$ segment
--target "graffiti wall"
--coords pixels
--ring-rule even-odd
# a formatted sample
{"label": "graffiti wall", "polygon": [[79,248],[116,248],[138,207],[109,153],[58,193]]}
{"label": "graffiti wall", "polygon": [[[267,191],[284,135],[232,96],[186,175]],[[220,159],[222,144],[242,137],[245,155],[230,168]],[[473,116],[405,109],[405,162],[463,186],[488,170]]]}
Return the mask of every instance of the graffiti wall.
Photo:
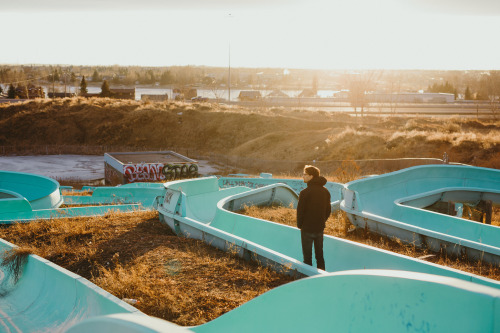
{"label": "graffiti wall", "polygon": [[108,185],[113,185],[124,184],[125,182],[124,177],[122,173],[111,166],[107,163],[105,163],[105,184]]}
{"label": "graffiti wall", "polygon": [[195,164],[174,164],[152,163],[142,163],[138,164],[125,164],[123,167],[123,174],[127,183],[140,182],[159,182],[177,179],[197,177],[198,175],[198,166]]}
{"label": "graffiti wall", "polygon": [[123,173],[126,179],[127,183],[140,182],[159,182],[165,179],[165,176],[161,173],[164,165],[161,163],[152,164],[150,163],[141,163],[139,164],[127,164],[123,166]]}

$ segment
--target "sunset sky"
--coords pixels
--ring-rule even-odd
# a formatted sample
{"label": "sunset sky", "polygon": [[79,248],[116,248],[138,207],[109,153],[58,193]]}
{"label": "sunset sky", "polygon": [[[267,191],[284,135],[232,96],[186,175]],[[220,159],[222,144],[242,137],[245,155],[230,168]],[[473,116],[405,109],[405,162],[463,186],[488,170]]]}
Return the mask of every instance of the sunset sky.
{"label": "sunset sky", "polygon": [[2,25],[3,45],[0,49],[0,64],[29,64],[126,65],[155,66],[188,65],[227,66],[230,52],[232,67],[260,67],[341,69],[500,69],[500,1],[496,0],[227,0],[144,0],[140,1],[120,0],[97,0],[85,1],[63,0],[0,0],[0,21]]}

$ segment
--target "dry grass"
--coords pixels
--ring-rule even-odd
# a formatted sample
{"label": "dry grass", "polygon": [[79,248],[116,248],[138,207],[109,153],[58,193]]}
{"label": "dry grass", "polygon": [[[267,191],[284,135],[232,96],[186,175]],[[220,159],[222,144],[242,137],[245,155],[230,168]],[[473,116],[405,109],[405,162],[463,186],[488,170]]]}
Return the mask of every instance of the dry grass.
{"label": "dry grass", "polygon": [[93,192],[94,191],[89,190],[76,192],[69,190],[63,190],[61,191],[62,195],[69,196],[91,196]]}
{"label": "dry grass", "polygon": [[12,275],[14,279],[14,283],[16,283],[22,274],[24,265],[26,262],[30,254],[33,254],[33,249],[30,247],[15,247],[10,250],[6,251],[1,254],[1,261],[0,265],[6,268]]}
{"label": "dry grass", "polygon": [[[147,103],[139,101],[100,99],[78,99],[70,99],[30,101],[22,103],[0,105],[0,147],[14,147],[8,153],[18,153],[23,150],[22,145],[72,146],[77,152],[88,151],[86,147],[101,147],[124,146],[141,150],[160,147],[200,154],[219,155],[213,162],[218,161],[241,171],[248,166],[251,171],[281,172],[298,170],[303,162],[373,159],[416,158],[441,158],[446,151],[450,157],[450,161],[500,169],[500,122],[496,120],[477,120],[457,117],[445,120],[441,118],[377,117],[354,117],[319,111],[289,110],[282,108],[254,108],[232,107],[214,104],[196,104],[176,102]],[[379,162],[373,162],[369,169],[382,169]],[[362,165],[362,174],[369,173],[368,166]],[[328,172],[333,172],[339,165],[333,165]],[[165,128],[169,128],[169,135],[164,135]]]}
{"label": "dry grass", "polygon": [[292,277],[277,273],[261,266],[254,262],[248,262],[235,256],[213,248],[200,241],[178,237],[173,234],[169,228],[159,222],[157,212],[137,212],[133,214],[111,213],[103,217],[62,219],[21,224],[0,228],[0,237],[18,245],[29,248],[29,253],[35,253],[63,267],[84,277],[118,297],[136,299],[140,302],[135,306],[147,314],[165,319],[180,325],[198,325],[213,319],[263,293],[282,284],[292,281]]}
{"label": "dry grass", "polygon": [[[325,234],[345,239],[416,258],[418,258],[441,265],[457,269],[474,274],[480,275],[491,279],[500,280],[500,267],[496,267],[490,264],[478,262],[470,261],[466,258],[457,258],[449,257],[445,252],[441,253],[435,253],[425,249],[421,249],[414,246],[402,243],[400,240],[382,236],[367,232],[359,228],[355,229],[348,220],[344,212],[340,211],[332,214],[326,223]],[[292,226],[296,226],[296,210],[285,207],[262,207],[253,206],[244,208],[240,213],[258,218]],[[493,225],[500,226],[500,209],[496,207],[494,213]]]}

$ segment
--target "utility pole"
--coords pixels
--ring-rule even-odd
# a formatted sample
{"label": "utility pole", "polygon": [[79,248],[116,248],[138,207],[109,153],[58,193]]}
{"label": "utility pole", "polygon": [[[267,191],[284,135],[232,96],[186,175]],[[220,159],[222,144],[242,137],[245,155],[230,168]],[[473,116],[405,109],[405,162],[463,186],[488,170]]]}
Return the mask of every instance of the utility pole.
{"label": "utility pole", "polygon": [[228,68],[228,100],[230,103],[231,99],[231,56],[230,52],[231,50],[231,46],[229,42],[229,51]]}
{"label": "utility pole", "polygon": [[231,13],[230,12],[228,17],[229,19],[229,27],[230,35],[229,33],[228,52],[228,102],[232,101],[231,100],[231,20],[233,17]]}

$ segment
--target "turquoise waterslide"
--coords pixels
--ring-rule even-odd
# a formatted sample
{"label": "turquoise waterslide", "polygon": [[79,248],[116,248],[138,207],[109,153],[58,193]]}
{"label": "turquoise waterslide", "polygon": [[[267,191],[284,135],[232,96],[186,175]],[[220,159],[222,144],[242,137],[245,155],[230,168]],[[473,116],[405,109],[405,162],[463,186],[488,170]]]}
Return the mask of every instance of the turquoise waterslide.
{"label": "turquoise waterslide", "polygon": [[[245,205],[270,205],[274,203],[280,203],[286,206],[297,203],[297,193],[287,185],[278,183],[255,189],[239,186],[220,190],[218,178],[210,177],[209,178],[171,182],[165,184],[166,190],[164,201],[158,207],[160,219],[166,223],[179,235],[203,240],[209,244],[225,250],[237,251],[243,257],[253,257],[272,266],[276,265],[286,267],[292,272],[308,276],[325,273],[311,266],[303,264],[300,237],[300,231],[296,228],[234,213]],[[385,269],[402,270],[447,276],[474,282],[500,289],[500,282],[408,257],[331,236],[324,236],[324,247],[327,272],[362,269]]]}
{"label": "turquoise waterslide", "polygon": [[[269,177],[272,175],[266,174],[262,174],[268,177],[253,178],[245,177],[223,177],[219,178],[219,187],[224,188],[239,186],[242,186],[254,189],[257,188],[278,183],[284,184],[288,186],[298,194],[307,187],[303,180],[297,179],[275,178]],[[332,210],[337,210],[339,209],[342,196],[343,184],[332,182],[328,182],[325,186],[331,194]]]}
{"label": "turquoise waterslide", "polygon": [[[8,267],[0,266],[0,332],[65,332],[68,328],[81,321],[92,317],[118,313],[128,313],[135,314],[140,317],[147,317],[136,309],[93,284],[87,280],[48,261],[35,255],[29,255],[25,264],[21,266],[22,270],[18,280]],[[0,254],[12,249],[14,245],[0,239]]]}
{"label": "turquoise waterslide", "polygon": [[[8,266],[0,266],[0,332],[63,332],[74,324],[91,317],[112,314],[134,313],[138,317],[147,317],[136,309],[96,286],[87,280],[37,256],[31,255],[27,257],[27,262],[20,266],[22,271],[18,279]],[[152,209],[157,197],[162,196],[165,190],[162,184],[125,186],[118,188],[96,188],[92,196],[61,197],[59,183],[49,178],[31,174],[0,171],[0,223],[7,223],[64,217],[102,215],[111,211],[130,211],[147,208]],[[79,204],[100,204],[97,206],[59,208],[63,201]],[[13,249],[14,245],[0,239],[0,254]],[[101,205],[105,203],[113,203],[113,205]]]}
{"label": "turquoise waterslide", "polygon": [[62,198],[59,191],[59,186],[58,182],[50,178],[26,173],[11,172],[5,171],[0,171],[0,212],[19,209],[26,207],[33,209],[49,209],[59,207],[63,202]]}
{"label": "turquoise waterslide", "polygon": [[354,181],[345,185],[344,196],[341,207],[355,225],[383,235],[393,236],[417,246],[426,246],[435,252],[444,249],[452,255],[466,255],[470,258],[500,265],[500,227],[474,222],[455,216],[432,212],[423,208],[439,201],[454,203],[476,203],[482,200],[489,200],[500,205],[500,170],[463,166],[441,165],[429,165],[410,168],[382,175]]}
{"label": "turquoise waterslide", "polygon": [[109,204],[140,204],[145,208],[152,209],[156,203],[156,199],[164,195],[165,189],[162,183],[132,183],[113,187],[99,187],[93,188],[91,196],[81,196],[67,195],[63,196],[65,203],[75,205],[86,205]]}
{"label": "turquoise waterslide", "polygon": [[[92,196],[61,196],[59,182],[43,176],[23,173],[0,171],[0,224],[8,224],[16,222],[26,222],[41,219],[46,219],[70,217],[103,215],[111,211],[128,212],[154,208],[158,197],[163,196],[165,190],[162,184],[149,184],[145,183],[124,185],[117,187],[105,187],[93,188]],[[67,208],[58,208],[64,203],[78,206]]]}
{"label": "turquoise waterslide", "polygon": [[[302,181],[285,179],[244,178],[240,179],[209,177],[147,186],[131,185],[127,187],[95,189],[93,195],[84,199],[72,198],[74,204],[141,202],[145,205],[157,206],[161,221],[169,225],[177,234],[202,240],[216,247],[238,253],[241,257],[257,259],[265,265],[285,270],[290,273],[309,277],[274,289],[206,324],[185,328],[156,318],[148,317],[84,279],[36,256],[30,256],[18,281],[4,267],[0,272],[0,331],[11,332],[138,332],[264,332],[288,331],[293,332],[315,331],[364,332],[373,331],[396,332],[500,332],[500,282],[330,236],[325,236],[326,272],[302,263],[300,231],[296,228],[234,213],[246,205],[267,205],[278,204],[295,207],[297,202],[297,194],[304,186]],[[433,200],[426,198],[445,187],[396,197],[396,204],[413,209]],[[327,183],[332,196],[332,208],[347,206],[341,200],[342,184]],[[462,187],[451,183],[442,197],[463,198]],[[0,201],[19,198],[29,201],[12,187],[1,192]],[[11,244],[1,240],[0,251],[12,248]],[[363,193],[352,190],[354,198],[363,198]],[[474,183],[467,188],[485,189]],[[349,191],[343,193],[349,201]],[[143,191],[148,186],[152,192]],[[365,199],[357,201],[365,205]]]}
{"label": "turquoise waterslide", "polygon": [[196,327],[184,328],[156,319],[148,319],[130,315],[113,315],[93,318],[76,325],[67,331],[69,333],[82,333],[86,332],[101,333],[114,331],[122,333],[165,332],[289,332],[350,332],[354,333],[379,332],[477,332],[500,332],[500,291],[495,289],[456,279],[427,274],[385,270],[366,270],[362,271],[349,271],[318,275],[314,277],[303,279],[278,287],[207,323]]}

